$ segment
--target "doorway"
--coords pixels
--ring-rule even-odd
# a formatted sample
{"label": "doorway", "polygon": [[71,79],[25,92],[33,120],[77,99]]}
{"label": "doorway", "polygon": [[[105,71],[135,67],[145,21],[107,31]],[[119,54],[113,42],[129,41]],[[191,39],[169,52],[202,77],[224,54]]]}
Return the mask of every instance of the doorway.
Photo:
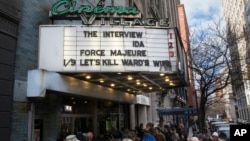
{"label": "doorway", "polygon": [[61,129],[61,133],[63,137],[67,137],[66,136],[71,134],[75,134],[79,132],[85,133],[89,131],[93,131],[93,116],[91,115],[72,114],[63,114],[62,116]]}
{"label": "doorway", "polygon": [[43,140],[42,136],[43,138],[42,134],[43,136],[43,119],[35,119],[34,129],[35,127],[34,132],[34,140],[37,141],[42,141]]}

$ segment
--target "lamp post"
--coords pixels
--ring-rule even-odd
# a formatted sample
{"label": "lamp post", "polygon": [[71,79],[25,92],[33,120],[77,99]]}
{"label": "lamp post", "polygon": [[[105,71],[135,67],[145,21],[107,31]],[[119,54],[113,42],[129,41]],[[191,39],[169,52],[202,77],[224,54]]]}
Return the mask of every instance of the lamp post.
{"label": "lamp post", "polygon": [[161,125],[163,124],[163,119],[159,112],[159,109],[162,109],[162,104],[163,96],[163,92],[159,92],[161,93],[156,93],[156,99],[157,105],[156,103],[157,107],[158,111],[157,109],[158,115],[157,113],[158,117],[159,121],[158,121],[160,126]]}

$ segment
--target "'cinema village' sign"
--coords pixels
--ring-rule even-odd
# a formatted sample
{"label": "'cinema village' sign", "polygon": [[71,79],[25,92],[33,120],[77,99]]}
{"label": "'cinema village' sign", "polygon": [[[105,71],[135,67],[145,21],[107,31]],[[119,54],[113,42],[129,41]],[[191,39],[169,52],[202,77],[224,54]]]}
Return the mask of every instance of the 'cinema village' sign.
{"label": "'cinema village' sign", "polygon": [[[79,15],[83,23],[83,24],[88,25],[92,24],[99,15],[108,15],[106,14],[112,15],[117,14],[116,18],[110,17],[109,18],[109,25],[113,25],[130,26],[130,25],[135,26],[156,26],[157,21],[158,22],[160,26],[167,27],[169,26],[169,22],[168,18],[156,19],[152,18],[148,18],[143,20],[139,18],[134,18],[131,24],[131,21],[126,21],[123,17],[122,19],[122,15],[130,15],[135,16],[139,14],[140,14],[140,10],[138,8],[134,7],[113,6],[108,6],[98,5],[95,7],[93,7],[89,5],[81,5],[77,4],[76,0],[60,0],[53,4],[51,8],[51,12],[52,16],[58,17],[70,15]],[[100,25],[105,25],[107,19],[101,16],[100,17]],[[120,18],[118,17],[121,16]]]}
{"label": "'cinema village' sign", "polygon": [[56,16],[60,15],[73,14],[84,14],[82,13],[91,14],[114,14],[116,13],[120,15],[126,14],[124,15],[135,15],[140,13],[140,11],[135,7],[127,7],[125,8],[121,6],[108,6],[104,7],[100,5],[95,6],[97,7],[92,7],[89,5],[80,5],[78,8],[75,0],[60,0],[53,5],[51,9],[52,14]]}

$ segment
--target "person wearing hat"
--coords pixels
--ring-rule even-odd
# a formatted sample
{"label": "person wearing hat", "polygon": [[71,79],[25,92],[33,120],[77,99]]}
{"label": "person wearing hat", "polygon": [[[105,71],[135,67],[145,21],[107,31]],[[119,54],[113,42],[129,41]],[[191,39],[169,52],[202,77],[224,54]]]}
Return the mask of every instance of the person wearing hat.
{"label": "person wearing hat", "polygon": [[76,134],[76,138],[80,141],[86,141],[86,139],[87,141],[86,136],[83,136],[85,135],[81,132],[79,132]]}
{"label": "person wearing hat", "polygon": [[211,137],[211,141],[219,141],[219,136],[217,132],[213,132]]}
{"label": "person wearing hat", "polygon": [[189,141],[198,141],[200,140],[196,137],[191,137]]}
{"label": "person wearing hat", "polygon": [[229,141],[229,139],[225,133],[221,132],[219,135],[220,140],[223,141]]}
{"label": "person wearing hat", "polygon": [[66,141],[81,141],[76,138],[76,135],[69,135],[66,137]]}

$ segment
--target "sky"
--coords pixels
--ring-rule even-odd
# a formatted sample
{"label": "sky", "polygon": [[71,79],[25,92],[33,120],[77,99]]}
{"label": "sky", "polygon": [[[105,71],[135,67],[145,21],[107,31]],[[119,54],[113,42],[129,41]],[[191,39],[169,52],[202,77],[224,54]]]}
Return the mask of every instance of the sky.
{"label": "sky", "polygon": [[222,8],[221,6],[222,0],[181,0],[181,4],[184,4],[186,14],[188,22],[189,28],[193,28],[194,27],[202,24],[206,24],[212,22],[214,18],[220,16],[218,15],[222,15]]}

